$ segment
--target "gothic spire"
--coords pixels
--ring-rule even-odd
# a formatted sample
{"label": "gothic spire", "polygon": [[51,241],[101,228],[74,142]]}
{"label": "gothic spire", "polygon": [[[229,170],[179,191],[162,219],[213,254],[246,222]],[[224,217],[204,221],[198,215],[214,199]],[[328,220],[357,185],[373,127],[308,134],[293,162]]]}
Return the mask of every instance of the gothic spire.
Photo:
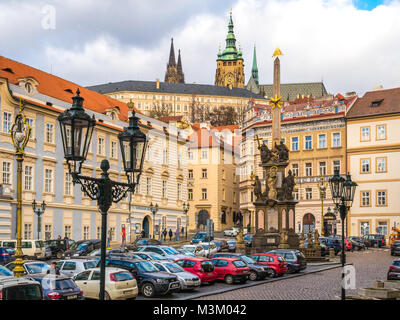
{"label": "gothic spire", "polygon": [[173,42],[173,38],[171,38],[171,45],[170,49],[169,64],[167,65],[171,66],[175,66],[176,64],[175,60],[175,56]]}
{"label": "gothic spire", "polygon": [[254,44],[253,60],[252,71],[252,76],[254,79],[257,85],[259,84],[258,73],[257,61],[256,56],[256,48]]}
{"label": "gothic spire", "polygon": [[181,59],[180,48],[178,51],[178,58],[177,67],[178,73],[182,73],[182,66]]}

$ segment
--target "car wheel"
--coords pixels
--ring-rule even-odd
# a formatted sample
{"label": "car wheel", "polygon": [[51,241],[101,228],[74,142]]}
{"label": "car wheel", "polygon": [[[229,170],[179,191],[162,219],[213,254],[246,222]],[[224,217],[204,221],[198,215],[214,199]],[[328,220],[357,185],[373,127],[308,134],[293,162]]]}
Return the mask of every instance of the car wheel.
{"label": "car wheel", "polygon": [[257,273],[253,271],[251,273],[250,271],[249,280],[254,281],[256,281],[258,277]]}
{"label": "car wheel", "polygon": [[378,246],[376,242],[373,246],[375,248],[379,247]]}
{"label": "car wheel", "polygon": [[150,283],[147,283],[142,286],[142,293],[145,297],[150,298],[154,296],[155,294],[155,290],[154,285]]}
{"label": "car wheel", "polygon": [[231,285],[229,284],[233,284],[234,280],[233,282],[233,277],[230,275],[226,275],[224,281],[225,279],[225,283]]}
{"label": "car wheel", "polygon": [[111,300],[111,299],[110,295],[106,292],[104,294],[104,300]]}
{"label": "car wheel", "polygon": [[62,259],[63,254],[64,253],[60,251],[59,252],[58,251],[56,255],[57,259]]}
{"label": "car wheel", "polygon": [[276,271],[273,269],[271,269],[269,273],[269,277],[271,278],[275,278],[276,276]]}

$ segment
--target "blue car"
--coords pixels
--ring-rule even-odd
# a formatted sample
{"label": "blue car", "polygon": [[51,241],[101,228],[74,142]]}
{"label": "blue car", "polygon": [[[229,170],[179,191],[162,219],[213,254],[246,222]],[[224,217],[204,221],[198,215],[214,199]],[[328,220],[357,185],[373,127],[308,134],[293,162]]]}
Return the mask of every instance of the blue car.
{"label": "blue car", "polygon": [[75,283],[71,278],[65,276],[59,275],[37,274],[26,276],[40,283],[42,287],[43,292],[44,300],[83,300],[84,298],[83,292]]}
{"label": "blue car", "polygon": [[1,247],[0,248],[0,264],[4,264],[9,262],[15,259],[15,258],[12,257],[8,251],[7,248]]}
{"label": "blue car", "polygon": [[213,240],[213,237],[209,237],[207,233],[205,232],[199,232],[195,234],[195,235],[192,239],[192,244],[196,244],[200,242],[209,242]]}
{"label": "blue car", "polygon": [[339,240],[332,237],[319,237],[320,243],[324,244],[327,248],[333,248],[336,256],[341,250],[341,243]]}
{"label": "blue car", "polygon": [[14,276],[13,272],[9,270],[9,269],[5,267],[0,265],[0,277],[9,277],[9,276],[13,277]]}

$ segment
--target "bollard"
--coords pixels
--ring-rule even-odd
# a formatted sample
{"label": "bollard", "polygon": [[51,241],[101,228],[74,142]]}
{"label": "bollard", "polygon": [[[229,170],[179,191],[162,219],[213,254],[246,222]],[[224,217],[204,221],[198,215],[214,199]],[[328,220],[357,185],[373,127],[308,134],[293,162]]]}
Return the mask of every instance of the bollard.
{"label": "bollard", "polygon": [[329,258],[333,258],[331,259],[335,258],[335,253],[333,248],[330,248],[329,251]]}

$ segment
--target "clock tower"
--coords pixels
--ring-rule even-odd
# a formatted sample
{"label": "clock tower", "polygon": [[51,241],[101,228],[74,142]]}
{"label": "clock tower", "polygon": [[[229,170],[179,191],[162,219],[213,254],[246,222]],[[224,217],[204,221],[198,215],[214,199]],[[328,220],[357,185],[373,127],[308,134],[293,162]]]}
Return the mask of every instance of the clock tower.
{"label": "clock tower", "polygon": [[244,88],[244,66],[242,54],[241,49],[237,50],[236,45],[236,41],[235,36],[233,30],[234,27],[232,19],[232,10],[230,13],[230,18],[228,26],[228,33],[226,39],[226,46],[222,53],[220,49],[219,49],[217,61],[217,66],[215,80],[215,85],[220,86],[230,86],[235,87]]}

